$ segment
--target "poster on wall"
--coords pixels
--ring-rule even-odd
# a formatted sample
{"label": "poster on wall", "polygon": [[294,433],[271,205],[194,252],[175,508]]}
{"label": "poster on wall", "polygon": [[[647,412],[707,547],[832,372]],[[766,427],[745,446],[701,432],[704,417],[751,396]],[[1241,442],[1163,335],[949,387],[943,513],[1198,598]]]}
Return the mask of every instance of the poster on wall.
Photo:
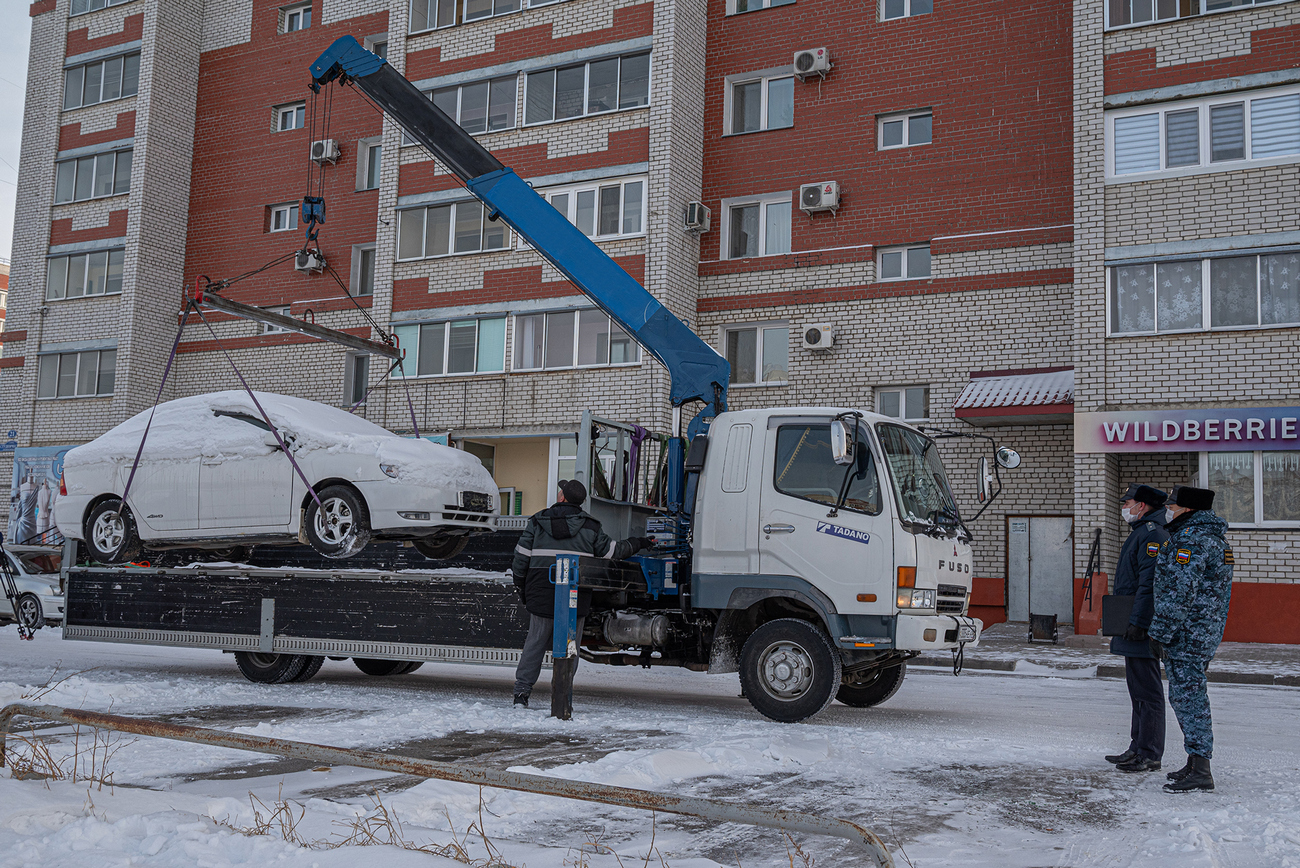
{"label": "poster on wall", "polygon": [[62,541],[53,520],[53,511],[58,498],[64,457],[75,445],[15,448],[14,453],[13,475],[11,486],[9,520],[5,541],[17,544],[52,543]]}

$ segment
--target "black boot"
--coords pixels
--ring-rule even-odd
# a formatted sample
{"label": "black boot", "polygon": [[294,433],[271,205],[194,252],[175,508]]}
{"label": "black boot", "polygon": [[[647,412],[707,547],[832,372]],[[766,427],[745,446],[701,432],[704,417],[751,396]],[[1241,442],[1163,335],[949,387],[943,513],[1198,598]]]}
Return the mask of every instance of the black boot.
{"label": "black boot", "polygon": [[1178,770],[1169,772],[1166,776],[1169,781],[1180,781],[1192,772],[1193,764],[1190,756],[1184,766]]}
{"label": "black boot", "polygon": [[1117,769],[1124,772],[1136,773],[1140,772],[1159,771],[1162,763],[1158,760],[1137,755],[1133,759],[1116,765]]}
{"label": "black boot", "polygon": [[526,708],[529,706],[530,692],[520,691],[513,694],[513,705],[520,705]]}
{"label": "black boot", "polygon": [[1107,762],[1118,765],[1118,764],[1128,762],[1138,758],[1137,752],[1131,748],[1117,755],[1107,755],[1103,757]]}
{"label": "black boot", "polygon": [[1208,758],[1197,755],[1190,755],[1189,760],[1191,771],[1180,779],[1171,783],[1164,785],[1163,789],[1169,793],[1196,791],[1214,791],[1214,783],[1210,769],[1210,762]]}

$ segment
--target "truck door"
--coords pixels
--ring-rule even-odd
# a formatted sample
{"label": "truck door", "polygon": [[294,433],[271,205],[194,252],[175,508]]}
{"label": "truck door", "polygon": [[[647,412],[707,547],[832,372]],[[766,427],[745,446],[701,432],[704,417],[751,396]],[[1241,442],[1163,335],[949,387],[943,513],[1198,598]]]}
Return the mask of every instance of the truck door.
{"label": "truck door", "polygon": [[[802,577],[831,597],[840,613],[885,613],[893,610],[892,539],[889,515],[885,512],[877,461],[868,443],[865,426],[859,435],[853,466],[836,465],[831,454],[829,420],[783,421],[768,428],[763,489],[760,497],[759,524],[760,572],[765,575]],[[848,470],[850,475],[845,505],[834,516],[830,515]],[[859,595],[875,594],[875,601],[858,600]]]}

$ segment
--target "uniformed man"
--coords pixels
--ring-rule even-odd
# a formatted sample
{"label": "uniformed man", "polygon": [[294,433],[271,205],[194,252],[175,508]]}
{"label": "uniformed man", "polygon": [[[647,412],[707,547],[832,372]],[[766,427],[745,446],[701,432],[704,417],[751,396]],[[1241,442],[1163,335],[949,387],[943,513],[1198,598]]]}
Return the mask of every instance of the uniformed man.
{"label": "uniformed man", "polygon": [[[621,560],[654,544],[648,537],[633,537],[623,541],[616,541],[605,535],[599,522],[580,508],[587,496],[586,487],[579,480],[561,480],[558,486],[557,503],[531,516],[517,545],[512,567],[513,579],[522,602],[530,615],[530,627],[516,672],[513,703],[527,708],[532,688],[539,676],[545,652],[552,645],[554,610],[554,587],[550,581],[550,570],[556,562],[557,555],[566,554]],[[590,591],[579,591],[576,635],[580,645],[584,620],[590,605]]]}
{"label": "uniformed man", "polygon": [[1121,549],[1114,577],[1113,594],[1135,597],[1125,634],[1112,637],[1110,652],[1124,656],[1126,680],[1132,708],[1129,746],[1123,753],[1104,757],[1124,772],[1146,772],[1160,769],[1165,743],[1165,699],[1160,667],[1148,640],[1148,630],[1154,613],[1153,590],[1157,560],[1161,545],[1170,537],[1164,528],[1164,506],[1167,496],[1165,492],[1147,485],[1133,484],[1121,496],[1121,516],[1132,528]]}
{"label": "uniformed man", "polygon": [[1222,639],[1228,613],[1234,560],[1232,550],[1225,538],[1227,523],[1212,511],[1214,491],[1178,485],[1171,492],[1166,511],[1168,538],[1161,546],[1154,583],[1155,615],[1148,630],[1154,654],[1164,658],[1169,684],[1169,699],[1183,733],[1188,760],[1183,768],[1167,775],[1171,782],[1163,787],[1167,792],[1212,791],[1215,785],[1209,768],[1213,745],[1212,720],[1207,690],[1206,669]]}

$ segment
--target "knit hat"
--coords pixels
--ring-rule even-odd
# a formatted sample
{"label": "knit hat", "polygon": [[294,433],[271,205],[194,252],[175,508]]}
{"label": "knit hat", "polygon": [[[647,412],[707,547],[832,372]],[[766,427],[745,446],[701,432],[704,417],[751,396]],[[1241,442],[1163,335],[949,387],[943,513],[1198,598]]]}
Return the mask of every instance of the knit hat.
{"label": "knit hat", "polygon": [[587,490],[584,484],[578,480],[560,480],[558,487],[564,496],[565,502],[572,504],[579,507],[587,499]]}
{"label": "knit hat", "polygon": [[1215,492],[1209,489],[1205,489],[1188,486],[1175,486],[1172,491],[1168,503],[1194,510],[1200,510],[1211,509],[1215,496]]}
{"label": "knit hat", "polygon": [[1127,490],[1120,496],[1120,503],[1133,500],[1146,504],[1154,508],[1158,508],[1164,506],[1167,500],[1167,496],[1165,492],[1151,486],[1136,483],[1129,486]]}

